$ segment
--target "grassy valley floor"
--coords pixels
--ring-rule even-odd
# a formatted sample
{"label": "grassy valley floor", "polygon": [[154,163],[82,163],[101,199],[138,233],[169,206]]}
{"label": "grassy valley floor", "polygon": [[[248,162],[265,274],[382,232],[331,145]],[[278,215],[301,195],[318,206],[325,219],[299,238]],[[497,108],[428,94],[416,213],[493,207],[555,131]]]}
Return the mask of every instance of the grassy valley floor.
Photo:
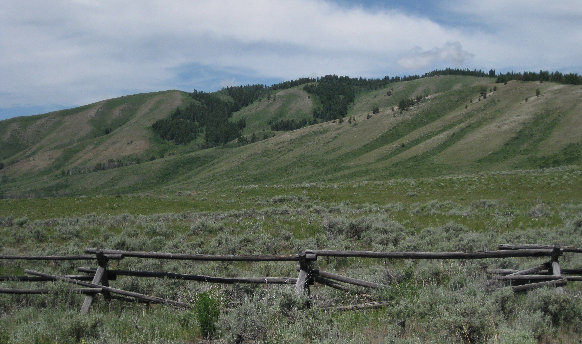
{"label": "grassy valley floor", "polygon": [[[481,173],[424,178],[403,178],[365,182],[246,185],[205,190],[172,187],[155,193],[102,196],[0,200],[0,243],[3,254],[77,254],[90,247],[130,250],[219,254],[294,254],[306,249],[401,251],[467,251],[492,250],[502,243],[564,244],[582,247],[582,168],[574,166],[550,169]],[[385,289],[349,294],[318,285],[312,287],[312,308],[304,308],[304,298],[295,296],[291,286],[224,286],[182,281],[122,278],[111,283],[119,288],[196,304],[206,304],[220,314],[214,319],[208,309],[177,310],[157,305],[148,306],[97,299],[89,316],[79,315],[82,296],[70,292],[70,287],[59,283],[46,283],[52,294],[24,296],[0,295],[0,343],[185,343],[201,341],[204,332],[218,342],[313,343],[390,343],[456,342],[461,343],[575,343],[582,335],[582,283],[570,282],[562,295],[549,288],[518,295],[507,288],[489,291],[486,268],[525,268],[541,263],[543,259],[493,259],[477,261],[437,261],[375,260],[358,258],[318,259],[317,268],[387,285]],[[127,259],[119,263],[119,269],[165,271],[222,276],[297,276],[294,263],[197,263]],[[0,275],[16,275],[28,268],[60,274],[76,273],[76,262],[48,263],[0,260]],[[375,310],[337,311],[328,307],[369,301],[389,301],[390,306]],[[561,258],[562,268],[582,268],[582,255],[568,254]],[[14,287],[22,284],[2,282],[0,287]]]}

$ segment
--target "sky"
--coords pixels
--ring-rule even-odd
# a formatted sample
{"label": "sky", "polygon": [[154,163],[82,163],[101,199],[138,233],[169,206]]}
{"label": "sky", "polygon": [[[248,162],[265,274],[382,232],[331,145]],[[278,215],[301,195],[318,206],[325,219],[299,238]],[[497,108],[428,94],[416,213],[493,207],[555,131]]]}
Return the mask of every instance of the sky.
{"label": "sky", "polygon": [[3,0],[0,9],[0,119],[41,113],[88,104],[102,100],[130,94],[171,89],[213,91],[229,86],[259,83],[269,85],[280,81],[331,74],[368,78],[420,74],[439,68],[494,69],[499,72],[544,70],[582,73],[582,1],[578,0],[443,0],[439,1],[375,0],[350,1],[346,0],[93,0]]}

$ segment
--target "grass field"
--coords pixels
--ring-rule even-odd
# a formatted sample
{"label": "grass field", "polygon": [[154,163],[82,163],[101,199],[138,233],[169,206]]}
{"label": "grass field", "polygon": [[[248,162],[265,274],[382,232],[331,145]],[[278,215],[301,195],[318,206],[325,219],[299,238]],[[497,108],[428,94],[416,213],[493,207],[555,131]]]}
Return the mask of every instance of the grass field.
{"label": "grass field", "polygon": [[[153,194],[2,200],[0,208],[0,240],[4,254],[74,254],[86,247],[219,254],[292,254],[306,249],[399,250],[425,251],[454,250],[468,251],[494,249],[500,243],[550,243],[582,246],[582,169],[570,168],[472,174],[457,176],[394,179],[378,182],[312,183],[278,185],[250,185],[210,190],[178,190],[159,195]],[[582,317],[581,285],[572,283],[561,296],[548,289],[515,296],[506,289],[487,293],[485,268],[529,267],[539,260],[513,259],[470,262],[343,259],[317,260],[318,268],[389,285],[388,289],[360,297],[319,287],[312,288],[314,307],[305,309],[289,287],[222,287],[194,282],[158,281],[124,278],[111,283],[121,288],[195,303],[200,294],[219,300],[220,314],[213,337],[225,342],[239,338],[247,342],[428,342],[492,342],[497,343],[576,342]],[[49,284],[55,293],[43,296],[0,296],[2,337],[5,342],[43,343],[64,342],[191,342],[203,337],[195,310],[176,311],[163,306],[143,306],[97,299],[90,316],[79,316],[80,296],[67,292],[67,285]],[[145,269],[224,276],[261,276],[296,276],[295,267],[288,263],[186,263],[124,260],[120,268]],[[74,273],[74,263],[47,264],[1,261],[0,275],[21,273],[26,268],[62,273]],[[378,310],[341,312],[322,310],[325,306],[370,301],[391,301],[394,305]],[[563,268],[581,267],[582,257],[571,255],[563,257]],[[3,287],[15,286],[15,282],[4,282]]]}

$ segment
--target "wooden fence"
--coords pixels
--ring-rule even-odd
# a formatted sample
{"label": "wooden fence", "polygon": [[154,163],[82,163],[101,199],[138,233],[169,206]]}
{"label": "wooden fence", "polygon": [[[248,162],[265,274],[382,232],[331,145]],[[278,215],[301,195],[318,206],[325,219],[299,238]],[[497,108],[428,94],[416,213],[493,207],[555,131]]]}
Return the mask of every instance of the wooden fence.
{"label": "wooden fence", "polygon": [[[106,300],[113,299],[151,303],[157,303],[189,309],[189,304],[111,287],[108,282],[122,276],[161,278],[227,284],[251,283],[256,284],[288,284],[295,285],[295,292],[299,294],[310,294],[310,286],[316,283],[343,291],[354,291],[350,286],[379,289],[388,286],[316,269],[317,257],[352,257],[382,259],[458,259],[462,260],[525,257],[546,257],[549,261],[523,270],[497,269],[488,270],[492,281],[509,283],[512,289],[517,292],[542,287],[556,287],[558,291],[570,281],[582,281],[582,269],[562,269],[558,260],[565,252],[582,253],[582,249],[569,246],[537,245],[499,245],[498,250],[474,252],[381,252],[359,251],[308,250],[296,255],[213,255],[110,250],[92,249],[85,250],[86,255],[56,256],[32,256],[0,255],[0,260],[77,261],[96,261],[96,267],[78,267],[79,275],[55,275],[32,270],[24,270],[26,275],[16,276],[0,276],[0,281],[34,282],[53,281],[63,281],[77,286],[73,291],[86,294],[81,309],[82,314],[88,312],[96,294],[102,294]],[[121,260],[127,257],[168,260],[238,262],[297,262],[298,277],[223,277],[163,272],[111,269],[109,265],[110,261]],[[51,292],[47,289],[30,289],[0,288],[0,293],[9,294],[45,294]],[[341,309],[375,308],[384,304],[374,302],[373,304],[349,306]]]}

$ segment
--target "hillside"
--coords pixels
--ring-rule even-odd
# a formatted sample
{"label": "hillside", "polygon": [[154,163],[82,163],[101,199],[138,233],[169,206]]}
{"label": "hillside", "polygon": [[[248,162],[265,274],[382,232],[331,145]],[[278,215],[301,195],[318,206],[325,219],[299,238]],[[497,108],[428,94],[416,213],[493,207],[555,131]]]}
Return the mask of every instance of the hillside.
{"label": "hillside", "polygon": [[153,149],[150,126],[155,120],[167,116],[169,112],[187,101],[185,93],[177,91],[168,91],[148,94],[141,94],[103,101],[78,108],[29,117],[20,117],[2,121],[0,128],[0,138],[2,143],[0,150],[0,158],[5,162],[7,175],[36,174],[61,168],[71,169],[77,167],[86,167],[112,160],[126,160],[132,158],[140,158]]}
{"label": "hillside", "polygon": [[[232,120],[245,119],[244,137],[256,136],[258,141],[247,144],[232,142],[223,146],[204,149],[196,144],[176,145],[158,140],[149,127],[155,120],[166,117],[175,107],[188,101],[186,93],[170,92],[126,97],[94,104],[82,108],[28,118],[19,118],[2,122],[0,130],[4,168],[4,195],[10,197],[33,195],[138,192],[156,189],[179,190],[227,188],[238,185],[379,180],[395,177],[425,176],[552,167],[581,164],[582,160],[582,87],[552,83],[512,81],[497,84],[493,78],[463,76],[433,76],[410,81],[393,83],[379,89],[358,93],[345,118],[316,124],[292,131],[271,131],[268,122],[283,119],[308,119],[318,100],[298,86],[274,91],[235,113]],[[131,162],[108,169],[95,169],[94,165],[111,159]],[[407,98],[420,99],[411,108],[404,111],[398,109],[399,101]],[[87,168],[83,173],[62,173],[77,168]],[[378,107],[378,113],[372,114],[373,107]]]}

